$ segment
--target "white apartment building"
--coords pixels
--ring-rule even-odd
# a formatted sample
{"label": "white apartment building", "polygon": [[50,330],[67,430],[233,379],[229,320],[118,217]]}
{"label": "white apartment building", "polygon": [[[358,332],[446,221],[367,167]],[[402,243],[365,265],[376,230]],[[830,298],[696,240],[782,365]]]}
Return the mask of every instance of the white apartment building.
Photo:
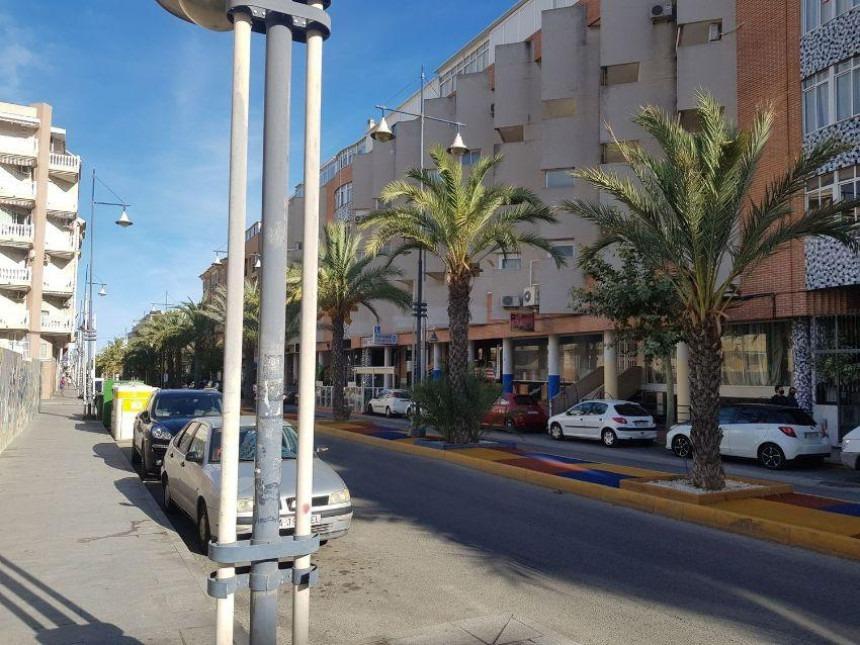
{"label": "white apartment building", "polygon": [[78,196],[81,160],[67,149],[66,130],[52,125],[52,107],[46,104],[27,106],[0,102],[0,346],[20,352],[34,359],[62,361],[75,335],[75,298],[77,267],[84,222],[78,218]]}

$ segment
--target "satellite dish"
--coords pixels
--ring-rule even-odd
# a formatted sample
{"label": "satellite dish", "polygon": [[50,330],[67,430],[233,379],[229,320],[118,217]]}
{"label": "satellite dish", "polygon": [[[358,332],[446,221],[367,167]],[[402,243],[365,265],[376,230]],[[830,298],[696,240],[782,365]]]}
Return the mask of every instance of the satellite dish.
{"label": "satellite dish", "polygon": [[232,29],[232,25],[227,16],[227,5],[226,0],[178,0],[179,5],[191,21],[201,26],[214,31],[228,31]]}

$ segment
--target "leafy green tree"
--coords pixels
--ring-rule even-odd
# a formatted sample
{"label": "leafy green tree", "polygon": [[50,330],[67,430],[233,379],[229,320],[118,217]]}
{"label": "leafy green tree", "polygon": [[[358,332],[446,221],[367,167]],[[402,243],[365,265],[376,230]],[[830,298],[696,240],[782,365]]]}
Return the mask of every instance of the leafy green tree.
{"label": "leafy green tree", "polygon": [[128,351],[128,347],[124,338],[116,338],[103,348],[96,357],[96,370],[100,376],[107,377],[122,376],[124,371],[126,356]]}
{"label": "leafy green tree", "polygon": [[667,404],[666,422],[669,426],[675,421],[674,398],[674,383],[671,365],[671,358],[677,344],[682,338],[682,329],[678,319],[678,313],[682,307],[671,280],[663,273],[650,270],[630,246],[622,245],[618,248],[619,263],[613,263],[598,255],[586,255],[580,264],[584,272],[592,278],[592,284],[585,288],[574,288],[571,293],[574,309],[583,313],[612,321],[616,331],[616,342],[627,341],[642,343],[646,356],[661,358],[666,366]]}
{"label": "leafy green tree", "polygon": [[466,374],[463,390],[455,389],[448,379],[428,380],[415,385],[411,391],[416,410],[413,416],[413,424],[417,427],[428,426],[436,429],[448,443],[470,443],[479,442],[481,435],[481,421],[502,391],[498,384],[484,380],[473,374]]}
{"label": "leafy green tree", "polygon": [[372,230],[368,245],[369,252],[374,253],[390,242],[397,240],[399,245],[392,255],[396,256],[411,250],[423,250],[439,258],[444,268],[448,292],[448,313],[450,340],[447,377],[455,391],[463,391],[468,373],[468,330],[470,318],[470,300],[473,281],[480,271],[480,263],[489,256],[499,253],[518,253],[525,247],[535,247],[550,254],[558,267],[566,262],[547,238],[534,231],[536,224],[557,222],[555,214],[528,189],[505,185],[485,185],[486,177],[503,161],[501,156],[483,156],[465,175],[460,159],[437,147],[430,154],[436,168],[407,171],[405,179],[392,182],[382,192],[381,196],[388,208],[369,214],[361,225]]}
{"label": "leafy green tree", "polygon": [[809,236],[829,237],[848,245],[856,246],[856,224],[842,213],[858,203],[848,200],[795,215],[791,204],[821,167],[846,148],[830,140],[817,144],[796,159],[785,172],[771,180],[763,196],[756,199],[748,193],[772,128],[773,110],[759,110],[749,131],[741,131],[727,121],[715,98],[700,92],[697,109],[699,128],[695,133],[683,129],[677,116],[654,106],[643,108],[634,120],[662,148],[661,156],[653,156],[637,145],[616,142],[636,181],[602,168],[583,169],[575,174],[614,199],[613,203],[572,200],[564,203],[565,210],[595,224],[600,232],[598,240],[587,249],[586,258],[621,243],[631,246],[649,270],[665,272],[682,306],[677,315],[690,348],[693,463],[691,480],[695,486],[710,490],[722,490],[725,478],[720,458],[721,433],[717,424],[722,363],[721,335],[737,280],[787,243]]}
{"label": "leafy green tree", "polygon": [[[331,326],[332,334],[331,352],[332,360],[333,407],[336,418],[343,419],[350,415],[344,400],[344,389],[346,382],[344,343],[346,326],[351,323],[353,313],[361,307],[368,309],[378,320],[377,303],[386,302],[405,310],[411,304],[411,294],[394,284],[402,275],[401,271],[387,263],[374,265],[375,255],[362,253],[362,237],[343,222],[337,221],[326,225],[319,254],[318,301],[319,314],[327,318]],[[302,265],[290,266],[287,278],[289,302],[296,306],[302,298]]]}

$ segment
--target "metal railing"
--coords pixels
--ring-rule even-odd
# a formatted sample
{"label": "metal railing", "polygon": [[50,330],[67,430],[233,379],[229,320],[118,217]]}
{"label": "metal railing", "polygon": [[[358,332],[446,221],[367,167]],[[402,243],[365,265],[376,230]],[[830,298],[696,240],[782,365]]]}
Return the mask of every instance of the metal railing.
{"label": "metal railing", "polygon": [[44,331],[52,331],[71,332],[73,327],[73,320],[69,318],[60,318],[42,317],[41,322],[41,329]]}
{"label": "metal railing", "polygon": [[[379,396],[383,390],[391,388],[375,387],[347,386],[344,390],[345,401],[353,413],[363,413],[367,408],[367,404],[371,399]],[[315,403],[316,407],[327,408],[332,408],[333,386],[317,386]]]}
{"label": "metal railing", "polygon": [[65,293],[74,291],[74,280],[68,280],[68,282],[63,282],[63,278],[54,278],[48,277],[43,280],[43,290],[51,292],[58,292]]}
{"label": "metal railing", "polygon": [[31,280],[31,271],[29,268],[7,267],[0,267],[0,284],[11,284],[15,285],[20,284],[29,284]]}
{"label": "metal railing", "polygon": [[3,223],[0,226],[0,239],[7,240],[32,240],[33,234],[33,226],[29,224]]}
{"label": "metal railing", "polygon": [[0,329],[27,329],[29,325],[29,315],[26,313],[19,315],[10,315],[8,314],[0,316]]}
{"label": "metal railing", "polygon": [[49,168],[52,170],[57,170],[67,172],[79,173],[81,161],[79,156],[70,154],[56,153],[50,153],[49,158]]}

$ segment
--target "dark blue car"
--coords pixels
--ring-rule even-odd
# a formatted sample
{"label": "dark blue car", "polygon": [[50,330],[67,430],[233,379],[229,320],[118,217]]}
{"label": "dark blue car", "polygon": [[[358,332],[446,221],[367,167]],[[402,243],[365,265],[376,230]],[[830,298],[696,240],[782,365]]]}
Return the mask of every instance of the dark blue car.
{"label": "dark blue car", "polygon": [[151,396],[146,409],[138,414],[134,424],[133,443],[132,449],[134,463],[142,463],[143,473],[155,473],[161,465],[170,440],[193,418],[221,415],[221,393],[215,390],[204,390],[182,389],[180,390],[157,390]]}

